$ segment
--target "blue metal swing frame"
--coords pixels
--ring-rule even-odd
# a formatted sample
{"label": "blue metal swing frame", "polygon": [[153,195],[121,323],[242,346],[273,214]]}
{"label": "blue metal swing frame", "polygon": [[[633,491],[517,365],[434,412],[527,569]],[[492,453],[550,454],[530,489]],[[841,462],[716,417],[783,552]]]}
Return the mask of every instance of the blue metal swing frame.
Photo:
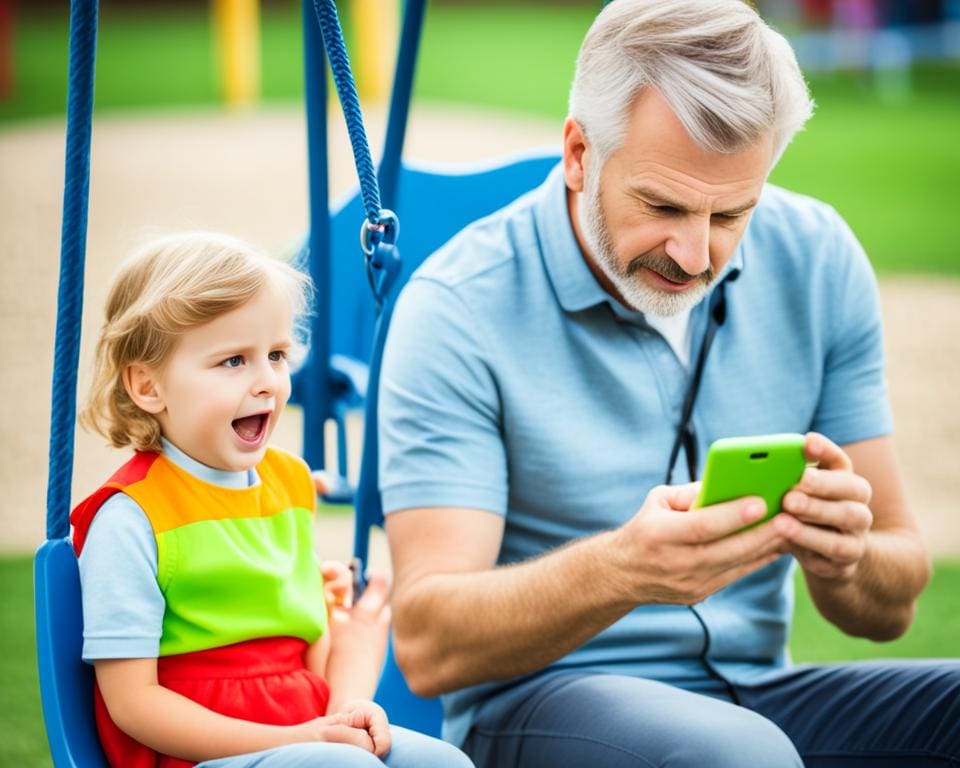
{"label": "blue metal swing frame", "polygon": [[[382,202],[404,219],[403,262],[393,245],[384,246],[391,260],[389,281],[371,273],[386,288],[374,299],[359,258],[331,258],[332,253],[357,253],[357,225],[370,211],[358,191],[331,212],[327,182],[327,97],[324,47],[311,0],[303,0],[303,18],[309,166],[309,232],[301,255],[315,284],[318,311],[312,321],[310,357],[294,380],[294,399],[302,406],[304,418],[304,457],[312,467],[325,465],[324,425],[332,418],[338,425],[338,470],[346,476],[345,413],[364,405],[366,417],[360,479],[355,494],[344,483],[334,501],[355,501],[355,556],[366,562],[371,527],[384,523],[377,481],[377,386],[382,346],[396,294],[423,259],[470,222],[494,211],[540,183],[558,160],[556,153],[535,153],[484,168],[450,169],[416,167],[401,160],[426,0],[406,1],[384,152],[376,173]],[[44,719],[54,765],[89,768],[107,765],[96,734],[93,714],[92,669],[81,661],[82,621],[77,561],[68,534],[88,200],[90,143],[98,1],[74,0],[71,4],[70,73],[67,124],[67,151],[47,507],[47,539],[35,556],[35,602],[38,660]],[[376,695],[393,723],[439,736],[441,709],[438,701],[419,698],[409,691],[390,650]]]}

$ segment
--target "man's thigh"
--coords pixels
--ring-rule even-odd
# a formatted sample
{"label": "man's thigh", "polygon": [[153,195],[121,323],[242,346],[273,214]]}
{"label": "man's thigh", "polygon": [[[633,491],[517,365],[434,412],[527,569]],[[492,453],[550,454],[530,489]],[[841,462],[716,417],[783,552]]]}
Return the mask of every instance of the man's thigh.
{"label": "man's thigh", "polygon": [[777,724],[790,738],[802,756],[807,768],[925,768],[929,766],[960,766],[960,660],[880,662],[797,667],[764,680],[762,684],[736,687],[741,703]]}
{"label": "man's thigh", "polygon": [[795,768],[803,764],[788,738],[765,718],[730,703],[647,680],[617,675],[563,674],[544,679],[541,685],[519,687],[513,695],[507,693],[482,708],[464,748],[479,768],[558,768],[591,766],[617,768],[629,766],[682,768],[710,766],[714,768]]}

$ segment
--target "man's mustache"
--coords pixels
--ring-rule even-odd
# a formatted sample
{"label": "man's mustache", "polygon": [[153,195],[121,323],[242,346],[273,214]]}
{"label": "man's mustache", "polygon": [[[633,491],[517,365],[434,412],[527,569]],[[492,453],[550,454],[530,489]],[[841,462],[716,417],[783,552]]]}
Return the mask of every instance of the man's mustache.
{"label": "man's mustache", "polygon": [[699,274],[689,274],[672,259],[668,257],[661,257],[650,254],[643,254],[631,260],[627,267],[627,274],[632,275],[641,269],[645,268],[655,272],[672,282],[683,283],[695,280],[700,280],[708,283],[712,281],[714,276],[714,271],[712,265]]}

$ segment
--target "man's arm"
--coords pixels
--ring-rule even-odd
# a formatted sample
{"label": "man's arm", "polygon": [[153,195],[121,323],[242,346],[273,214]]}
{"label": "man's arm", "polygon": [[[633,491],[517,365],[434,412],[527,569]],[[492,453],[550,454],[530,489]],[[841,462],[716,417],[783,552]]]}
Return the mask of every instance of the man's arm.
{"label": "man's arm", "polygon": [[687,513],[698,486],[656,487],[633,518],[621,528],[593,535],[526,562],[494,568],[504,529],[503,518],[485,511],[456,508],[416,508],[391,513],[385,518],[394,571],[393,607],[396,657],[413,691],[430,697],[469,685],[535,671],[575,649],[641,603],[693,604],[777,558],[786,544],[769,522],[732,538],[727,535],[762,517],[766,509],[760,499],[745,499]]}
{"label": "man's arm", "polygon": [[879,641],[900,637],[912,623],[916,599],[930,578],[930,561],[920,538],[917,522],[908,505],[890,436],[849,444],[842,449],[817,434],[807,439],[807,457],[820,459],[819,468],[807,470],[800,485],[784,499],[784,508],[788,513],[776,521],[781,533],[793,543],[791,550],[801,564],[812,598],[822,615],[846,633]]}

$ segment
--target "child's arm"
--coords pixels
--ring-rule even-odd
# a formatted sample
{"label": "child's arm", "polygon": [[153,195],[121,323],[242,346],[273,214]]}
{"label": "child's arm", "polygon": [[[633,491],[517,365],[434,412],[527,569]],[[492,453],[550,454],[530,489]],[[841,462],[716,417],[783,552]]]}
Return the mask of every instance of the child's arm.
{"label": "child's arm", "polygon": [[319,718],[294,726],[263,725],[218,714],[177,693],[158,685],[156,658],[102,660],[95,662],[96,678],[110,716],[118,727],[137,741],[161,753],[194,761],[200,761],[241,754],[302,742],[321,741],[348,743],[378,754],[385,753],[378,731],[361,712],[352,711]]}
{"label": "child's arm", "polygon": [[[342,562],[335,560],[326,560],[321,565],[321,572],[323,583],[324,600],[328,617],[332,616],[335,609],[342,606],[350,606],[352,599],[352,574],[348,567]],[[309,647],[305,657],[305,662],[308,668],[321,676],[325,678],[330,647],[330,631],[323,633],[319,639]]]}
{"label": "child's arm", "polygon": [[323,669],[312,665],[322,657],[319,652],[312,658],[308,655],[308,665],[326,678],[332,694],[328,711],[337,713],[349,702],[371,699],[375,691],[385,655],[390,625],[390,609],[388,603],[388,583],[384,573],[370,572],[367,587],[361,598],[351,606],[349,598],[338,604],[328,605],[328,645]]}

